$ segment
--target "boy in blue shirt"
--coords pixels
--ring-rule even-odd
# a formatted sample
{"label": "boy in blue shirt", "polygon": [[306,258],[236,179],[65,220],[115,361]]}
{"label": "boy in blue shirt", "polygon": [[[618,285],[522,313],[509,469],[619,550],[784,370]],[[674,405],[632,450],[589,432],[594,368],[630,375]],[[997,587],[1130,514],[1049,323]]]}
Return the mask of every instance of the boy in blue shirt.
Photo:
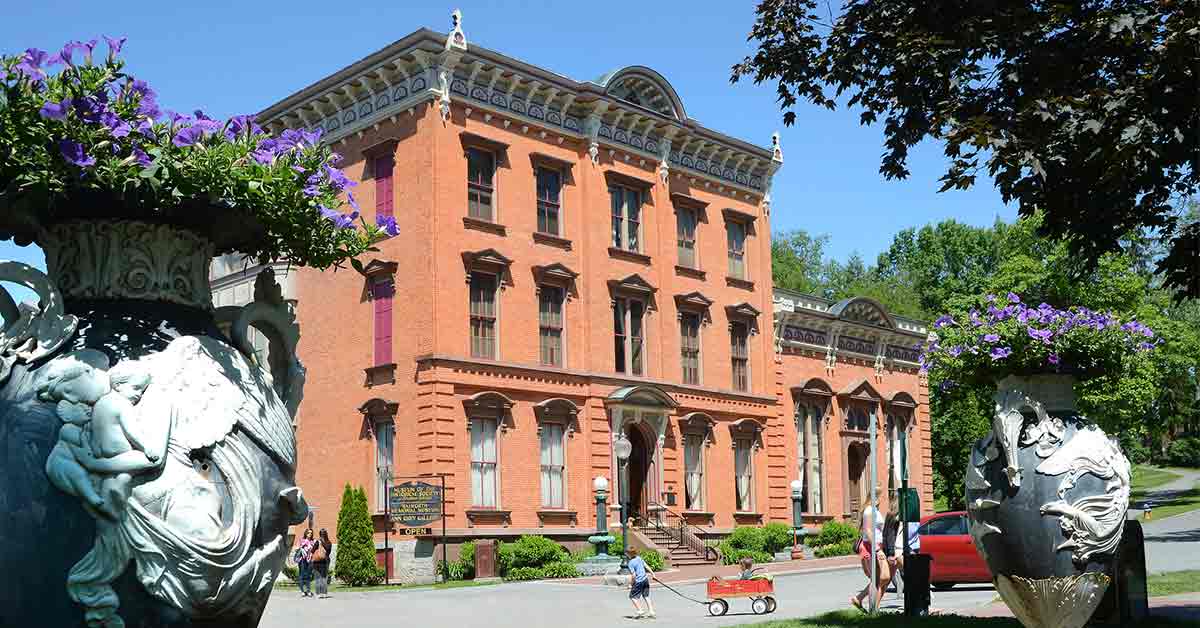
{"label": "boy in blue shirt", "polygon": [[[656,617],[655,612],[649,598],[649,592],[650,578],[654,575],[646,563],[637,553],[634,549],[627,549],[627,555],[631,581],[630,598],[636,610],[636,620],[645,617],[652,619]],[[639,600],[645,600],[646,610],[643,609]]]}

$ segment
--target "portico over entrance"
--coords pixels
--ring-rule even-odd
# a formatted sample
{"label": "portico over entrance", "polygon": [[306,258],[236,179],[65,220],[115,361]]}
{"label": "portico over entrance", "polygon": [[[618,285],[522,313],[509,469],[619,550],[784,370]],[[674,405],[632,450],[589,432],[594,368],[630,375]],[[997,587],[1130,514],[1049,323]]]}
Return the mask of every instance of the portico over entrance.
{"label": "portico over entrance", "polygon": [[[663,465],[662,453],[668,422],[668,414],[678,407],[678,402],[663,390],[652,385],[625,386],[613,391],[605,401],[609,416],[611,433],[610,454],[612,477],[616,478],[613,505],[617,508],[626,501],[629,505],[631,517],[645,517],[662,501]],[[623,464],[617,454],[616,444],[622,436],[630,442],[630,454]]]}

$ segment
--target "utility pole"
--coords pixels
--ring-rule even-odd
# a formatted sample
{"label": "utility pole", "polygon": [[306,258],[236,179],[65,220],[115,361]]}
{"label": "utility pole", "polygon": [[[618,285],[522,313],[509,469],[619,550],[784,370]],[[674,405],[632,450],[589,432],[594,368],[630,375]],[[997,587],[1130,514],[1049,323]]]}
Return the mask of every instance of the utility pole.
{"label": "utility pole", "polygon": [[878,540],[876,536],[877,522],[879,511],[878,507],[877,484],[876,440],[878,415],[873,411],[869,425],[869,458],[870,480],[871,484],[869,506],[872,510],[871,527],[868,533],[871,540],[871,548],[872,554],[870,558],[871,570],[870,609],[871,615],[878,612],[878,598],[876,594],[878,586],[878,552],[882,550],[878,545]]}

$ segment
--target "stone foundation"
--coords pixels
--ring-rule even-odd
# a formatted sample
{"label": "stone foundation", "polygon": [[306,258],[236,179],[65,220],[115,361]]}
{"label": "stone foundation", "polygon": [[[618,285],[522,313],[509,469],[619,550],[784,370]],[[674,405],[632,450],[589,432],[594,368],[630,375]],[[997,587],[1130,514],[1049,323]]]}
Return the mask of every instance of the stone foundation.
{"label": "stone foundation", "polygon": [[393,558],[393,581],[405,584],[432,584],[438,581],[436,570],[436,561],[434,555],[434,542],[427,540],[414,539],[397,541],[392,545]]}

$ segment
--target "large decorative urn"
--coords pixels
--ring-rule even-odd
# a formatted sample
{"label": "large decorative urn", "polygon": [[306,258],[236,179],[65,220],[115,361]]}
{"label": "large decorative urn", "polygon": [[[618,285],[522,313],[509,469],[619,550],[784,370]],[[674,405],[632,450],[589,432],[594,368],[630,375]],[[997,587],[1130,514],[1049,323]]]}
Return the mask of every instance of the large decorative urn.
{"label": "large decorative urn", "polygon": [[1076,410],[1072,377],[1063,374],[1007,378],[998,383],[991,433],[974,445],[966,471],[966,493],[970,534],[991,570],[997,590],[1018,619],[1028,628],[1080,628],[1090,619],[1110,583],[1109,570],[1122,536],[1130,491],[1130,464],[1115,441]]}
{"label": "large decorative urn", "polygon": [[[34,240],[46,251],[48,274],[15,262],[0,262],[0,281],[25,285],[40,296],[39,305],[18,304],[0,288],[0,574],[0,627],[252,628],[257,625],[287,552],[287,528],[305,518],[308,509],[295,482],[296,451],[292,420],[302,392],[304,371],[294,355],[299,333],[269,270],[257,277],[255,301],[246,307],[213,309],[208,277],[212,254],[225,245],[211,229],[118,220],[73,220],[43,227]],[[271,364],[258,364],[247,337],[251,325],[271,338]],[[206,215],[208,223],[221,223],[219,216]]]}

